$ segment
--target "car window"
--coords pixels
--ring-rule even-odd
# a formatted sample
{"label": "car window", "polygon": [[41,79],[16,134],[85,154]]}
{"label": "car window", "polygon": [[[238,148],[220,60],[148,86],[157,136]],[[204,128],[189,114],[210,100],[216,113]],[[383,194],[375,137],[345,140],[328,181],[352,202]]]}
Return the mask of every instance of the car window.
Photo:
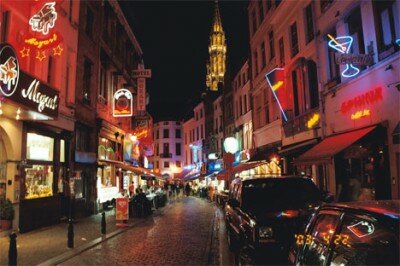
{"label": "car window", "polygon": [[333,265],[399,265],[399,253],[398,225],[392,228],[387,224],[383,224],[372,218],[364,216],[345,216],[340,232],[335,236],[331,263]]}
{"label": "car window", "polygon": [[316,221],[311,231],[304,235],[304,245],[302,258],[300,262],[303,265],[324,265],[328,258],[329,252],[329,246],[330,240],[335,233],[336,228],[340,220],[339,213],[327,213],[325,214],[320,214],[316,217]]}

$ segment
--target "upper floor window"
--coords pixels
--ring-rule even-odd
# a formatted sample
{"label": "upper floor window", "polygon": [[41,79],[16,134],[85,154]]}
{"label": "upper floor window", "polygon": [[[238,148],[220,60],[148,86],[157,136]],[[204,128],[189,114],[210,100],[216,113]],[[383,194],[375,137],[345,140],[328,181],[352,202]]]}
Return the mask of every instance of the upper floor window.
{"label": "upper floor window", "polygon": [[93,33],[94,17],[93,11],[91,10],[89,6],[87,6],[86,19],[85,29],[85,33],[91,38],[93,37]]}
{"label": "upper floor window", "polygon": [[92,63],[89,59],[85,58],[84,62],[84,66],[83,79],[82,85],[83,101],[86,103],[90,104],[90,94],[92,69]]}
{"label": "upper floor window", "polygon": [[282,1],[283,0],[275,0],[275,6],[278,7]]}
{"label": "upper floor window", "polygon": [[246,114],[248,110],[247,105],[247,96],[245,93],[244,97],[244,101],[243,99],[244,103],[244,111]]}
{"label": "upper floor window", "polygon": [[252,32],[254,35],[257,30],[257,21],[256,12],[257,11],[253,10],[251,18],[252,20]]}
{"label": "upper floor window", "polygon": [[285,64],[285,57],[284,46],[284,42],[283,37],[279,39],[279,52],[280,62],[280,66],[284,66]]}
{"label": "upper floor window", "polygon": [[265,46],[264,42],[262,42],[261,47],[261,68],[263,69],[266,65],[266,57]]}
{"label": "upper floor window", "polygon": [[263,1],[261,0],[258,1],[259,11],[259,20],[261,24],[264,19],[264,14]]}
{"label": "upper floor window", "polygon": [[177,138],[181,138],[181,130],[180,129],[176,129],[175,132],[175,137]]}
{"label": "upper floor window", "polygon": [[395,1],[390,0],[388,1],[373,1],[374,10],[375,14],[375,25],[377,37],[377,44],[379,53],[379,60],[382,60],[393,52],[395,52],[393,48],[391,52],[381,53],[395,47],[395,38],[396,40],[395,31],[395,22],[394,18],[399,16],[396,15]]}
{"label": "upper floor window", "polygon": [[308,43],[312,40],[314,39],[314,24],[313,9],[313,5],[312,7],[313,2],[311,2],[305,9],[306,30],[306,43]]}
{"label": "upper floor window", "polygon": [[101,63],[100,68],[100,81],[99,96],[101,96],[106,102],[107,96],[107,72],[105,68],[103,63]]}
{"label": "upper floor window", "polygon": [[253,69],[256,76],[258,73],[258,58],[257,51],[254,51],[253,56],[254,60]]}
{"label": "upper floor window", "polygon": [[159,139],[159,132],[160,131],[156,130],[156,139]]}
{"label": "upper floor window", "polygon": [[203,109],[200,109],[200,118],[204,117],[203,116]]}
{"label": "upper floor window", "polygon": [[297,26],[296,22],[290,26],[290,31],[291,49],[291,56],[294,57],[299,51],[298,39]]}
{"label": "upper floor window", "polygon": [[320,5],[321,11],[322,13],[326,11],[330,5],[334,0],[320,0]]}
{"label": "upper floor window", "polygon": [[175,144],[176,148],[175,146],[176,151],[175,151],[177,156],[180,156],[181,154],[181,143],[177,143]]}
{"label": "upper floor window", "polygon": [[275,56],[274,39],[274,33],[272,29],[268,34],[269,38],[269,59],[272,60]]}
{"label": "upper floor window", "polygon": [[[340,69],[338,64],[336,63],[335,58],[335,50],[328,47],[327,46],[328,52],[329,70],[329,81],[334,81],[335,79],[338,84],[340,81]],[[336,36],[336,31],[335,29],[328,33],[332,36]]]}
{"label": "upper floor window", "polygon": [[164,129],[163,132],[163,138],[169,138],[169,129]]}
{"label": "upper floor window", "polygon": [[272,0],[267,0],[266,2],[267,8],[267,12],[269,12],[271,10],[272,6]]}
{"label": "upper floor window", "polygon": [[[363,34],[362,22],[361,11],[360,7],[356,7],[348,17],[346,21],[348,26],[348,32],[351,37],[353,37],[353,43],[350,52],[356,54],[365,54],[365,50]],[[360,69],[364,69],[365,67],[366,66],[362,66],[354,65]]]}

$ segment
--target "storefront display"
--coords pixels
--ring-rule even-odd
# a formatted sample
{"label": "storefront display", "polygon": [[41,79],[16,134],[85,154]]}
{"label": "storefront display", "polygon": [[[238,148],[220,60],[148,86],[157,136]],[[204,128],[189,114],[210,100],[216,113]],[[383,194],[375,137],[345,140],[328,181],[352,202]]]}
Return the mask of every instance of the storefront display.
{"label": "storefront display", "polygon": [[33,133],[27,133],[27,147],[26,158],[30,160],[36,160],[51,161],[53,160],[54,144],[54,139],[50,137],[40,135]]}
{"label": "storefront display", "polygon": [[25,184],[26,190],[25,195],[25,199],[32,199],[53,196],[53,166],[45,165],[33,165],[32,168],[26,168],[25,171],[26,175],[25,176]]}

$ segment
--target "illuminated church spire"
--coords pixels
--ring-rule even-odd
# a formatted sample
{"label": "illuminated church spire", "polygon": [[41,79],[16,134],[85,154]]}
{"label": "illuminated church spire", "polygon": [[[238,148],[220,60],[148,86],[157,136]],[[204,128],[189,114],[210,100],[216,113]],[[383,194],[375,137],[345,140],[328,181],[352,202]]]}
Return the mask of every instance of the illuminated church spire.
{"label": "illuminated church spire", "polygon": [[226,69],[226,42],[219,11],[218,5],[218,1],[215,1],[215,7],[213,23],[210,35],[209,52],[209,59],[207,64],[207,68],[206,85],[209,90],[214,91],[218,91],[218,83],[224,82],[224,77]]}

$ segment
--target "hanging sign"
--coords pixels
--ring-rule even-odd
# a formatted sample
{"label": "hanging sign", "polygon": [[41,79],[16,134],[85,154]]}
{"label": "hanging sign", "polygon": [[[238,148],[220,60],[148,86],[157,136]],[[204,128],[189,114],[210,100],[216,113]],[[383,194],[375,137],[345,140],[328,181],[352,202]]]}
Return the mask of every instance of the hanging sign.
{"label": "hanging sign", "polygon": [[13,48],[7,44],[0,47],[0,94],[13,101],[27,107],[35,111],[54,118],[58,116],[59,95],[58,91],[42,83],[37,79],[19,69],[19,64]]}
{"label": "hanging sign", "polygon": [[145,111],[146,109],[146,96],[145,79],[143,78],[138,78],[137,81],[137,110],[140,111]]}
{"label": "hanging sign", "polygon": [[372,64],[373,62],[373,57],[372,55],[364,54],[342,54],[336,53],[335,56],[335,60],[337,64],[350,64],[363,65],[367,66]]}
{"label": "hanging sign", "polygon": [[129,199],[126,197],[122,197],[124,198],[116,198],[116,220],[128,220],[129,216]]}
{"label": "hanging sign", "polygon": [[113,116],[116,117],[129,117],[133,115],[133,98],[132,94],[129,90],[125,89],[119,89],[114,93],[113,100]]}
{"label": "hanging sign", "polygon": [[281,111],[283,119],[288,122],[288,119],[285,112],[283,108],[280,100],[276,92],[282,89],[284,84],[284,68],[276,68],[271,71],[265,75],[265,77],[272,92],[274,97],[276,100]]}
{"label": "hanging sign", "polygon": [[151,70],[152,69],[139,69],[137,70],[133,70],[132,72],[133,78],[151,78],[152,73]]}

